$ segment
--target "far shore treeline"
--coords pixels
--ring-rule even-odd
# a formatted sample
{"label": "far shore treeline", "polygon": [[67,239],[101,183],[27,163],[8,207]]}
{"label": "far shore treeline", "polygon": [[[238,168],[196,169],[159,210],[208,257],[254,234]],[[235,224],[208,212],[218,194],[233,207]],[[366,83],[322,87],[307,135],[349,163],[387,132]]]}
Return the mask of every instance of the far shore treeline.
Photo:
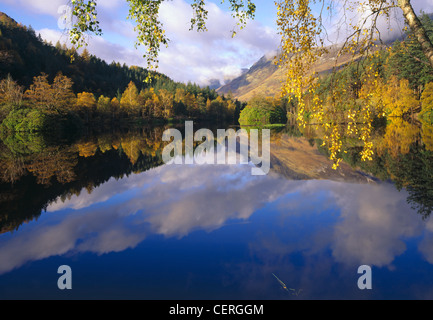
{"label": "far shore treeline", "polygon": [[[85,126],[94,127],[193,120],[206,120],[214,123],[227,122],[243,125],[263,125],[286,124],[300,118],[309,123],[324,125],[324,134],[338,153],[341,148],[340,135],[357,134],[363,142],[370,140],[371,130],[362,127],[363,124],[376,124],[381,119],[388,121],[396,117],[418,119],[429,124],[433,123],[433,70],[428,64],[420,46],[410,31],[401,39],[387,46],[378,46],[374,54],[368,58],[355,60],[340,67],[338,71],[322,74],[315,92],[305,92],[305,104],[301,113],[296,99],[288,97],[269,97],[259,92],[246,103],[234,99],[231,94],[221,95],[216,90],[190,83],[186,84],[177,82],[162,74],[153,72],[151,83],[145,82],[150,72],[142,67],[122,65],[116,62],[108,63],[92,55],[85,48],[81,53],[58,42],[54,45],[42,40],[31,27],[19,24],[5,14],[0,14],[0,132],[72,130]],[[423,13],[420,17],[428,36],[433,40],[433,24],[429,15]],[[324,109],[314,110],[318,100],[324,105]]]}
{"label": "far shore treeline", "polygon": [[162,74],[153,72],[151,83],[144,82],[149,73],[146,69],[135,66],[121,65],[115,61],[110,64],[92,55],[85,49],[80,53],[59,43],[53,45],[41,39],[40,35],[36,35],[32,27],[19,24],[5,14],[0,12],[0,119],[2,131],[50,131],[58,129],[75,129],[83,125],[96,126],[120,124],[162,122],[186,119],[208,120],[216,122],[227,121],[232,123],[237,122],[242,105],[239,101],[217,94],[215,90],[190,83],[186,84],[174,81]]}

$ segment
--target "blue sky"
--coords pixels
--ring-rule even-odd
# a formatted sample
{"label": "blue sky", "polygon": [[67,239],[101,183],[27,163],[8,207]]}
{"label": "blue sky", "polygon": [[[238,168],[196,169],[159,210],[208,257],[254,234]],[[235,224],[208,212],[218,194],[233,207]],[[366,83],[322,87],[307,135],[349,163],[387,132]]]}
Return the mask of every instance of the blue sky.
{"label": "blue sky", "polygon": [[[279,42],[275,24],[276,16],[276,9],[273,1],[265,0],[255,1],[257,8],[256,18],[248,23],[245,29],[239,30],[235,38],[231,38],[231,31],[236,25],[236,21],[232,18],[227,1],[223,4],[219,1],[207,1],[207,9],[209,13],[207,24],[208,32],[204,33],[189,30],[189,22],[192,17],[192,10],[190,6],[190,0],[173,0],[164,2],[161,8],[160,16],[170,40],[169,47],[161,49],[159,71],[166,74],[175,80],[185,82],[190,81],[205,85],[212,79],[217,79],[222,83],[240,74],[242,68],[248,68],[265,54],[271,53],[278,48]],[[137,65],[145,67],[146,63],[142,56],[143,48],[134,49],[135,35],[131,21],[127,20],[128,7],[126,0],[98,0],[98,14],[103,32],[102,37],[91,36],[88,48],[91,53],[109,62],[116,61],[130,65]],[[67,35],[58,27],[58,21],[61,15],[59,8],[63,5],[68,4],[69,0],[0,0],[0,10],[25,25],[30,25],[45,39],[53,43],[59,42],[67,42]]]}

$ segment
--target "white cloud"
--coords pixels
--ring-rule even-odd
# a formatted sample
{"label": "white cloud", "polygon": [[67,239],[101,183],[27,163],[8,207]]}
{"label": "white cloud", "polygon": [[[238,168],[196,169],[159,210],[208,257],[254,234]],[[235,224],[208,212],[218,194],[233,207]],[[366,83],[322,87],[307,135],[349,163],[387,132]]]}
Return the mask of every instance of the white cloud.
{"label": "white cloud", "polygon": [[336,190],[335,194],[337,202],[342,209],[342,221],[335,227],[333,254],[337,260],[349,264],[371,264],[377,266],[391,266],[396,257],[406,251],[405,239],[422,234],[423,226],[421,220],[414,216],[410,207],[405,200],[406,193],[399,197],[399,191],[392,185],[384,184],[376,186],[372,185],[364,186],[355,186],[349,190]]}
{"label": "white cloud", "polygon": [[[33,0],[35,1],[27,0],[3,0],[1,1],[8,5],[12,5],[21,9],[22,10],[29,11],[38,14],[45,14],[50,15],[54,17],[59,17],[58,11],[60,6],[68,4],[68,0]],[[27,24],[24,20],[22,23]]]}
{"label": "white cloud", "polygon": [[51,42],[54,46],[58,41],[62,44],[68,44],[68,35],[58,30],[49,29],[47,28],[43,28],[45,29],[35,30],[36,34],[40,34],[42,38],[48,42]]}
{"label": "white cloud", "polygon": [[[90,252],[101,254],[133,248],[151,234],[159,234],[168,237],[182,237],[196,230],[213,231],[234,220],[246,221],[268,203],[283,199],[275,210],[280,210],[279,219],[286,224],[301,216],[310,221],[317,221],[316,215],[331,215],[324,219],[336,219],[333,224],[306,226],[302,236],[293,242],[275,244],[273,237],[262,239],[267,248],[258,248],[282,257],[294,252],[303,252],[307,257],[331,249],[333,261],[348,266],[364,264],[391,268],[395,258],[407,250],[404,240],[422,237],[418,248],[428,261],[432,261],[433,253],[431,249],[433,224],[424,224],[406,202],[406,194],[397,190],[390,184],[371,185],[355,184],[327,181],[291,181],[277,178],[271,175],[260,177],[250,176],[250,166],[214,165],[211,171],[208,166],[197,165],[180,167],[173,165],[165,165],[146,172],[118,180],[112,179],[94,190],[91,194],[83,193],[65,201],[49,205],[43,220],[28,225],[12,238],[4,238],[0,244],[0,273],[6,272],[27,262],[72,252]],[[69,214],[66,209],[78,210]]]}
{"label": "white cloud", "polygon": [[[113,61],[118,62],[121,64],[144,66],[144,60],[141,51],[126,47],[110,42],[99,36],[91,36],[89,39],[87,49],[90,53],[109,63]],[[71,46],[69,41],[68,34],[58,30],[43,28],[45,29],[36,30],[36,33],[41,35],[42,39],[55,45],[57,41],[70,47]]]}
{"label": "white cloud", "polygon": [[213,3],[209,2],[206,8],[208,11],[207,32],[190,31],[190,20],[192,16],[192,8],[183,0],[173,0],[162,5],[160,16],[171,42],[168,49],[163,49],[161,53],[161,71],[172,76],[176,80],[185,82],[189,80],[201,83],[207,83],[212,79],[223,81],[240,75],[241,69],[250,66],[269,51],[276,49],[278,44],[276,32],[254,21],[250,21],[244,29],[239,31],[235,37],[231,38],[231,32],[237,24],[229,12],[225,12]]}
{"label": "white cloud", "polygon": [[[46,215],[48,219],[23,229],[20,235],[0,242],[0,274],[7,272],[28,262],[68,253],[91,252],[98,254],[120,251],[134,247],[150,234],[159,234],[169,237],[182,237],[195,230],[200,229],[208,232],[219,228],[232,219],[248,219],[253,212],[264,205],[268,201],[274,200],[289,189],[290,182],[283,180],[251,176],[249,166],[238,167],[227,165],[218,165],[209,173],[209,166],[187,166],[180,172],[177,165],[165,165],[143,173],[119,180],[111,179],[90,194],[84,192],[79,196],[75,196],[64,202],[59,201],[48,206]],[[107,199],[119,195],[119,200],[112,203],[104,203]],[[78,209],[69,215],[57,210]]]}

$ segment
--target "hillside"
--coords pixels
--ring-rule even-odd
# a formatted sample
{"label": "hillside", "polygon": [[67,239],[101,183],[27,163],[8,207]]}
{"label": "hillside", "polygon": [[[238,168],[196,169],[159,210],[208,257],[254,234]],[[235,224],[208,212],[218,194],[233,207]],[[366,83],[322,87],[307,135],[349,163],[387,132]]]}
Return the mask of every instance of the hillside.
{"label": "hillside", "polygon": [[17,26],[18,24],[17,22],[6,14],[2,12],[0,12],[0,23],[5,24],[3,25],[13,26]]}
{"label": "hillside", "polygon": [[[80,54],[73,48],[68,48],[64,45],[47,43],[30,27],[22,25],[4,13],[0,11],[0,78],[5,78],[8,74],[21,85],[28,87],[32,82],[34,77],[44,73],[48,75],[51,81],[59,72],[72,79],[74,92],[91,92],[98,96],[102,94],[111,97],[116,96],[119,90],[123,92],[131,80],[140,88],[146,87],[144,81],[148,74],[147,70],[140,67],[123,65],[113,62],[109,64],[97,57],[91,55],[85,50]],[[176,84],[168,77],[159,73],[160,83],[173,86]],[[71,56],[75,59],[71,62]]]}
{"label": "hillside", "polygon": [[184,119],[197,119],[209,121],[235,121],[239,118],[240,102],[217,95],[215,90],[190,83],[175,82],[164,74],[152,72],[152,81],[148,82],[149,71],[141,67],[122,65],[113,61],[109,64],[88,52],[85,48],[80,52],[58,42],[54,45],[45,41],[31,28],[16,22],[5,14],[0,14],[0,130],[11,132],[50,132],[60,124],[59,120],[65,120],[66,125],[61,125],[59,130],[67,129],[71,120],[77,130],[83,125],[98,127],[106,125],[121,125],[168,121]]}
{"label": "hillside", "polygon": [[[281,92],[281,87],[285,80],[286,70],[275,65],[275,56],[263,56],[246,72],[216,90],[220,94],[232,93],[233,98],[246,102],[255,95],[276,96]],[[355,58],[349,54],[343,55],[336,59],[339,47],[335,45],[328,48],[329,53],[323,56],[312,69],[313,72],[324,73],[330,72],[334,68],[339,68]],[[375,50],[383,47],[379,45]]]}
{"label": "hillside", "polygon": [[234,79],[227,84],[217,89],[217,92],[223,94],[232,93],[234,97],[244,101],[248,100],[256,91],[268,95],[273,95],[279,85],[278,67],[273,63],[273,59],[264,56],[257,61],[254,65],[240,76]]}
{"label": "hillside", "polygon": [[[258,94],[268,96],[275,96],[280,93],[282,84],[285,80],[285,69],[279,67],[274,62],[275,57],[271,56],[267,57],[263,56],[245,73],[217,89],[217,92],[221,94],[226,94],[231,92],[234,98],[245,102],[252,98],[253,96]],[[322,57],[315,67],[313,69],[315,72],[322,73],[330,72],[334,67],[340,67],[354,58],[350,55],[344,55],[339,58],[336,65],[336,58],[339,47],[333,46],[329,48],[329,53]]]}

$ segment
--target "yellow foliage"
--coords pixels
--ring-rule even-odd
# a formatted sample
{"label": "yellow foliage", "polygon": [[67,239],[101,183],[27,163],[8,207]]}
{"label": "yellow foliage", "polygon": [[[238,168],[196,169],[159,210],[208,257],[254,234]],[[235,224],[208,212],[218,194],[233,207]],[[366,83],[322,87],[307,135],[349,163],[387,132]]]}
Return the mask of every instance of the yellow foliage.
{"label": "yellow foliage", "polygon": [[421,114],[424,115],[429,115],[430,120],[431,119],[433,118],[431,114],[433,110],[433,82],[429,82],[425,87],[423,92],[421,96],[421,103],[422,109]]}
{"label": "yellow foliage", "polygon": [[169,91],[165,89],[161,89],[158,93],[161,101],[164,115],[168,118],[173,116],[174,112],[173,107],[173,94],[169,92]]}
{"label": "yellow foliage", "polygon": [[123,93],[120,102],[120,106],[123,108],[130,109],[134,109],[138,107],[139,105],[139,93],[137,88],[133,81],[131,81]]}
{"label": "yellow foliage", "polygon": [[98,144],[93,142],[87,142],[85,143],[81,143],[77,144],[77,147],[79,152],[79,156],[86,157],[94,156],[98,148]]}
{"label": "yellow foliage", "polygon": [[0,81],[0,103],[11,104],[18,106],[20,105],[22,100],[23,94],[23,88],[16,83],[18,82],[13,81],[10,75],[8,75],[8,77]]}
{"label": "yellow foliage", "polygon": [[112,107],[117,108],[121,105],[120,104],[119,100],[115,97],[111,100],[111,103]]}
{"label": "yellow foliage", "polygon": [[421,134],[422,140],[427,150],[432,151],[433,153],[433,126],[423,121],[422,122],[422,129]]}
{"label": "yellow foliage", "polygon": [[91,109],[95,108],[96,106],[96,100],[93,94],[93,93],[86,92],[82,92],[77,94],[76,105],[80,107]]}
{"label": "yellow foliage", "polygon": [[389,116],[395,116],[400,117],[409,112],[414,110],[419,106],[419,102],[415,94],[412,89],[410,89],[408,80],[404,79],[399,80],[393,75],[389,80],[386,86],[383,87],[382,94],[382,101],[384,109]]}
{"label": "yellow foliage", "polygon": [[415,125],[403,120],[401,117],[395,117],[390,119],[391,122],[387,125],[385,134],[382,139],[377,146],[378,152],[382,153],[387,150],[391,156],[396,157],[401,154],[407,154],[410,149],[410,145],[415,142],[418,138],[419,130]]}
{"label": "yellow foliage", "polygon": [[37,108],[50,113],[59,113],[69,108],[74,98],[74,94],[72,91],[72,87],[73,83],[71,79],[59,73],[54,79],[52,85],[48,81],[48,75],[42,74],[33,78],[33,82],[25,93],[25,98]]}
{"label": "yellow foliage", "polygon": [[[342,130],[338,127],[340,123],[347,124],[347,133],[359,135],[359,140],[363,142],[364,148],[361,154],[363,160],[371,160],[372,150],[372,145],[370,140],[371,126],[377,103],[373,98],[373,93],[378,83],[378,71],[374,69],[374,64],[370,64],[363,84],[371,83],[371,88],[365,89],[363,103],[361,107],[352,101],[352,105],[348,105],[346,87],[333,79],[336,83],[332,87],[330,95],[325,102],[318,94],[318,74],[312,68],[330,49],[324,45],[327,34],[322,25],[322,17],[325,7],[318,11],[318,17],[313,10],[315,2],[308,0],[285,0],[276,2],[277,6],[277,25],[282,38],[281,49],[277,63],[286,70],[286,79],[282,86],[282,95],[291,98],[296,98],[298,111],[297,116],[298,123],[305,128],[308,114],[312,117],[308,118],[323,126],[325,133],[324,137],[325,143],[329,145],[331,152],[330,158],[334,161],[334,169],[338,167],[340,160]],[[345,54],[350,54],[355,59],[363,55],[368,57],[376,54],[372,48],[376,48],[377,34],[377,29],[373,23],[370,28],[366,23],[369,19],[373,21],[383,14],[388,20],[391,1],[385,0],[371,0],[367,2],[355,0],[344,4],[342,8],[344,15],[347,11],[367,17],[354,25],[349,21],[349,35],[345,40],[342,47],[338,52],[334,66],[338,66],[338,58]],[[405,101],[412,106],[413,100]],[[358,123],[362,123],[361,127],[357,128]],[[325,10],[333,9],[328,6]]]}
{"label": "yellow foliage", "polygon": [[137,161],[141,153],[142,149],[144,149],[145,148],[143,140],[137,137],[129,137],[125,138],[122,138],[122,143],[121,141],[122,149],[127,156],[131,163],[131,164],[135,164]]}

